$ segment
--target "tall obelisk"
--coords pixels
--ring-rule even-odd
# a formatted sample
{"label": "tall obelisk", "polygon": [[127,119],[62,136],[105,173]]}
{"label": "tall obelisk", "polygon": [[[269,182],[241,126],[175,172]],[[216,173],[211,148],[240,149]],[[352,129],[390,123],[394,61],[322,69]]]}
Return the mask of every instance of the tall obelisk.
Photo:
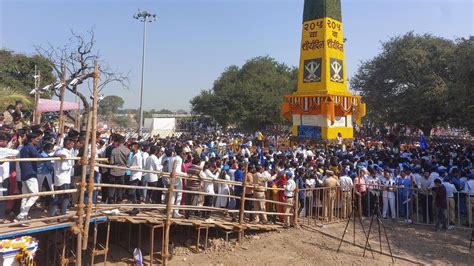
{"label": "tall obelisk", "polygon": [[335,139],[339,133],[345,138],[353,138],[352,119],[359,123],[365,114],[365,107],[359,96],[354,96],[348,91],[345,66],[343,30],[341,14],[341,0],[305,0],[304,6],[298,82],[297,91],[293,94],[285,97],[285,101],[282,107],[283,116],[292,120],[292,130],[293,136],[300,138],[325,139]]}

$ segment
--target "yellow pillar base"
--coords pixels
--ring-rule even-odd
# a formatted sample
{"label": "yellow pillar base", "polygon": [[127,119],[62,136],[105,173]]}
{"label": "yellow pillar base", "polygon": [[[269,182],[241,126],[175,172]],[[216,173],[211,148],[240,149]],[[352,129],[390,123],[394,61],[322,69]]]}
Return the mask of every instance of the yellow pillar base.
{"label": "yellow pillar base", "polygon": [[351,127],[332,127],[330,128],[326,127],[322,127],[321,130],[322,139],[336,139],[339,132],[340,133],[344,139],[353,138],[353,128]]}

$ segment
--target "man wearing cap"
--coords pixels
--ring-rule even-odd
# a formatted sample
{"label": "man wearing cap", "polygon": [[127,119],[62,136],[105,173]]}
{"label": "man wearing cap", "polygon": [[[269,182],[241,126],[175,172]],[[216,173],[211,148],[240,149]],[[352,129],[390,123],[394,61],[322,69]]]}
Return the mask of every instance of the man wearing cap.
{"label": "man wearing cap", "polygon": [[323,187],[324,187],[328,188],[324,190],[324,198],[325,202],[324,207],[324,217],[325,221],[331,221],[333,220],[334,210],[334,204],[336,197],[336,192],[337,188],[340,184],[336,176],[335,176],[333,171],[327,169],[326,173],[327,177],[326,178],[323,182]]}
{"label": "man wearing cap", "polygon": [[[254,201],[254,211],[266,212],[266,206],[264,201],[265,199],[265,194],[267,187],[267,182],[275,180],[276,175],[272,176],[268,172],[264,172],[263,166],[258,165],[256,168],[256,172],[253,174],[254,196],[257,201]],[[258,223],[260,220],[259,218],[261,217],[261,222],[265,224],[268,222],[266,213],[256,213],[254,217],[254,221]]]}

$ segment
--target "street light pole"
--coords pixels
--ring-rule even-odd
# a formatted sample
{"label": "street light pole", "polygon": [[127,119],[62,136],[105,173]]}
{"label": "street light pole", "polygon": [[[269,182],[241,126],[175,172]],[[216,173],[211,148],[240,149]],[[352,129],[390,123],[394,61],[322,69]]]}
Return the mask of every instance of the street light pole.
{"label": "street light pole", "polygon": [[141,79],[140,100],[140,107],[139,132],[138,132],[140,136],[142,135],[143,127],[143,98],[144,78],[145,61],[146,47],[146,36],[147,30],[146,32],[147,27],[146,26],[147,22],[151,22],[156,21],[156,14],[152,14],[146,11],[142,11],[141,13],[140,11],[132,17],[136,19],[142,22],[143,22],[143,39],[142,60],[142,68]]}

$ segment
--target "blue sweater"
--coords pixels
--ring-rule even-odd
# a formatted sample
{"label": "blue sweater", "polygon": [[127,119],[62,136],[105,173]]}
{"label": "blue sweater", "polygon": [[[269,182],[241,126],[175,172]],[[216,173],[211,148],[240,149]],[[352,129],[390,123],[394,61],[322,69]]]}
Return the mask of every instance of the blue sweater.
{"label": "blue sweater", "polygon": [[[25,181],[31,178],[35,178],[38,176],[36,176],[38,172],[37,166],[37,162],[20,162],[21,176],[21,181]],[[28,143],[19,151],[20,158],[40,158],[42,157],[40,153],[38,152],[37,147],[30,143]]]}
{"label": "blue sweater", "polygon": [[[238,182],[243,182],[244,180],[244,174],[242,170],[241,169],[237,169],[234,174],[234,180]],[[234,191],[237,192],[242,192],[242,186],[234,186]]]}

